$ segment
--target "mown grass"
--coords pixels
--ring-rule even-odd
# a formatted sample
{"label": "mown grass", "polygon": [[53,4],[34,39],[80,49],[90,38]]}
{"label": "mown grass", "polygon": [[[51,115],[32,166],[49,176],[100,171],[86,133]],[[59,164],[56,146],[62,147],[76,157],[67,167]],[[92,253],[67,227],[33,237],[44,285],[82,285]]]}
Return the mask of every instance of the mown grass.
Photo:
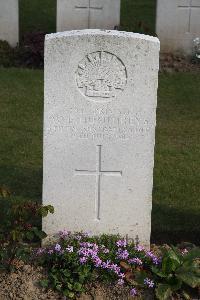
{"label": "mown grass", "polygon": [[[33,31],[43,31],[49,33],[56,32],[56,0],[19,0],[20,16],[20,36],[22,37],[25,33]],[[123,30],[143,33],[154,34],[155,30],[155,20],[156,4],[156,0],[121,0],[121,29]]]}
{"label": "mown grass", "polygon": [[152,219],[153,223],[153,231],[156,239],[164,240],[167,237],[170,242],[182,239],[200,242],[200,145],[200,74],[182,73],[175,73],[170,75],[161,75],[159,83],[159,96],[157,118],[156,153],[155,158],[154,185],[154,191],[153,196],[154,202]]}
{"label": "mown grass", "polygon": [[[176,242],[186,240],[199,243],[200,229],[200,123],[200,74],[180,73],[168,74],[170,75],[160,74],[159,86],[155,161],[153,203],[152,224],[152,241]],[[1,104],[0,117],[0,186],[7,186],[16,199],[41,200],[42,190],[42,135],[43,113],[43,71],[18,69],[0,69],[0,99]]]}

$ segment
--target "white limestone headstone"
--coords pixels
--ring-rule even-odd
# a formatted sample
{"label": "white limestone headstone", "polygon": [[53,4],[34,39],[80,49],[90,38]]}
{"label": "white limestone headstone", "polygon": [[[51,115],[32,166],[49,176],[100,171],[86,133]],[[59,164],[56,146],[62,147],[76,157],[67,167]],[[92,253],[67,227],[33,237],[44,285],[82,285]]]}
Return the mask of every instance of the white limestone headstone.
{"label": "white limestone headstone", "polygon": [[0,40],[6,40],[12,47],[16,46],[19,41],[19,19],[18,4],[18,0],[0,0]]}
{"label": "white limestone headstone", "polygon": [[138,34],[114,31],[92,30],[81,30],[47,35],[45,45],[45,97],[44,120],[44,159],[43,204],[52,204],[55,208],[55,214],[44,219],[43,228],[48,234],[53,235],[63,228],[74,231],[90,231],[96,234],[105,233],[127,235],[131,238],[139,237],[140,242],[148,246],[150,241],[154,151],[156,116],[159,57],[159,42],[157,38]]}
{"label": "white limestone headstone", "polygon": [[190,55],[193,53],[193,41],[196,37],[200,37],[200,0],[157,0],[157,11],[156,32],[160,40],[161,44],[161,52],[170,52],[174,53],[178,52],[183,54]]}
{"label": "white limestone headstone", "polygon": [[57,32],[60,32],[68,30],[85,29],[113,29],[120,24],[120,0],[57,0]]}

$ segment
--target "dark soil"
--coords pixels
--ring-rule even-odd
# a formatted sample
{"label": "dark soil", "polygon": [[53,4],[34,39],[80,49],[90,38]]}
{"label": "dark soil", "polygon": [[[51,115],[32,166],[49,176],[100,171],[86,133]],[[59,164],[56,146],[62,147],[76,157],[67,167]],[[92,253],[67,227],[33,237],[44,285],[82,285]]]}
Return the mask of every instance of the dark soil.
{"label": "dark soil", "polygon": [[194,58],[189,58],[182,56],[170,54],[160,54],[160,72],[165,72],[169,73],[176,72],[200,72],[200,59]]}

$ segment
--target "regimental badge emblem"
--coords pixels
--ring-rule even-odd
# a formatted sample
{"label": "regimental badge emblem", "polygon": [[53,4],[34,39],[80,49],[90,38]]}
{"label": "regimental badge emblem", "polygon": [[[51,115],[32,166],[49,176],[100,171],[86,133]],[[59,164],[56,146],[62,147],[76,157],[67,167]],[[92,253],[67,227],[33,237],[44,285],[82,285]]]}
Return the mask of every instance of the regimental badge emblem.
{"label": "regimental badge emblem", "polygon": [[118,94],[124,90],[127,83],[127,71],[125,66],[123,62],[115,55],[111,53],[104,51],[99,51],[88,54],[79,64],[76,74],[76,79],[77,85],[81,93],[85,96],[89,98],[94,101],[105,102],[110,101],[117,97]]}

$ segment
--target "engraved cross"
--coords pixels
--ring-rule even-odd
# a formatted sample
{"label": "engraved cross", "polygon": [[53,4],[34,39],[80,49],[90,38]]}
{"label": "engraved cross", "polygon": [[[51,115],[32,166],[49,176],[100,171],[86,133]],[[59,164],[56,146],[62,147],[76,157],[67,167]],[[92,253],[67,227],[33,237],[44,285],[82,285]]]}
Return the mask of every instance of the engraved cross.
{"label": "engraved cross", "polygon": [[103,175],[108,176],[122,177],[122,171],[108,171],[102,170],[102,165],[101,167],[102,159],[102,145],[97,145],[96,164],[96,170],[82,170],[76,169],[75,172],[76,172],[75,175],[84,176],[96,176],[96,187],[95,196],[96,194],[95,201],[95,205],[96,219],[99,220],[100,220],[101,199],[101,179]]}
{"label": "engraved cross", "polygon": [[179,3],[178,8],[183,9],[188,9],[189,13],[188,29],[189,34],[191,32],[191,28],[192,14],[192,10],[195,9],[199,8],[200,10],[200,3],[198,4],[193,4],[193,0],[188,0],[188,2],[186,3],[182,3],[182,0],[179,0]]}
{"label": "engraved cross", "polygon": [[88,11],[88,28],[90,28],[90,21],[91,17],[90,19],[91,10],[103,10],[103,7],[100,3],[99,5],[97,4],[93,5],[92,2],[92,0],[87,0],[88,2],[88,3],[84,5],[85,4],[79,4],[75,5],[75,9],[87,9]]}

